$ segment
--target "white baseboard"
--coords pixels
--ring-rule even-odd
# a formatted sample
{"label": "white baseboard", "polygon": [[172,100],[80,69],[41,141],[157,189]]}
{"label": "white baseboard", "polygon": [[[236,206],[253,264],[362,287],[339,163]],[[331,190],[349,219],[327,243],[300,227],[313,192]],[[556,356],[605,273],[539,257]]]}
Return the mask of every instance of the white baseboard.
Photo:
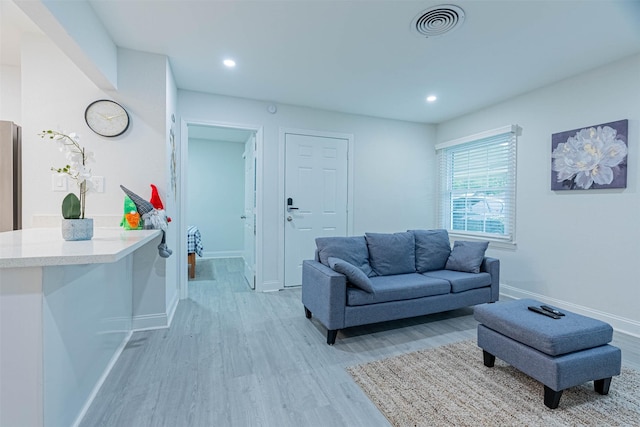
{"label": "white baseboard", "polygon": [[204,251],[203,253],[203,257],[201,258],[242,258],[243,256],[243,252],[241,251]]}
{"label": "white baseboard", "polygon": [[168,317],[166,313],[159,313],[155,314],[134,316],[132,322],[132,329],[134,332],[166,328],[169,326]]}
{"label": "white baseboard", "polygon": [[98,393],[103,384],[113,368],[130,339],[132,335],[132,331],[129,331],[124,338],[114,353],[102,374],[94,386],[85,403],[71,426],[75,427],[79,426]]}
{"label": "white baseboard", "polygon": [[275,280],[273,281],[267,281],[262,283],[261,286],[256,285],[256,291],[263,292],[267,292],[278,291],[282,289],[283,289],[282,282]]}
{"label": "white baseboard", "polygon": [[500,284],[500,298],[504,297],[507,299],[516,299],[529,298],[537,300],[550,305],[586,316],[598,319],[608,323],[618,332],[638,338],[640,338],[640,322],[613,314],[578,305],[573,303],[522,290],[508,285]]}
{"label": "white baseboard", "polygon": [[168,320],[167,327],[170,327],[171,324],[175,314],[179,301],[179,296],[177,292],[176,293],[172,301],[170,302],[168,312]]}

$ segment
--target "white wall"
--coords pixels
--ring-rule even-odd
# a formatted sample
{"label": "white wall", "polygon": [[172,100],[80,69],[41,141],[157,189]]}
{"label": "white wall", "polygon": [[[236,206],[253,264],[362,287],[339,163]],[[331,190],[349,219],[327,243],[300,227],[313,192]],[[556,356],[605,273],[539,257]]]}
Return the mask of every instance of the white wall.
{"label": "white wall", "polygon": [[178,238],[186,229],[178,214],[176,202],[179,196],[180,184],[177,169],[180,164],[180,128],[177,116],[177,88],[171,67],[167,57],[165,57],[166,100],[165,123],[165,178],[164,185],[159,189],[165,210],[172,219],[166,233],[166,242],[169,248],[173,250],[174,254],[168,261],[166,267],[166,300],[169,317],[172,318],[178,303],[180,284],[179,275],[186,277],[187,271],[179,267],[186,267],[186,263],[181,263],[181,255],[186,256],[178,251],[182,241]]}
{"label": "white wall", "polygon": [[[640,208],[639,185],[640,63],[640,56],[635,56],[560,82],[475,113],[440,124],[437,128],[437,141],[441,142],[509,124],[520,124],[523,134],[518,138],[517,203],[516,231],[517,247],[514,251],[490,249],[488,253],[501,259],[501,280],[504,292],[518,297],[529,296],[539,297],[568,308],[577,308],[612,322],[618,329],[640,335],[640,289],[637,278],[638,258],[640,254]],[[551,164],[551,134],[621,119],[629,119],[628,184],[625,190],[550,191]]]}
{"label": "white wall", "polygon": [[277,289],[283,285],[282,268],[282,245],[280,241],[284,219],[282,212],[283,200],[279,200],[279,176],[283,162],[278,132],[283,128],[293,128],[350,134],[354,135],[354,183],[354,225],[352,234],[362,234],[367,231],[387,232],[433,226],[435,219],[435,209],[433,205],[435,159],[433,148],[435,129],[430,125],[343,114],[295,106],[279,105],[277,114],[268,114],[266,102],[183,91],[178,91],[180,117],[187,122],[211,122],[241,125],[248,128],[263,127],[262,165],[264,172],[262,177],[263,193],[262,218],[257,225],[263,232],[262,247],[257,248],[263,255],[262,283],[257,284],[257,290]]}
{"label": "white wall", "polygon": [[242,156],[244,149],[244,143],[221,141],[215,141],[189,138],[188,201],[188,225],[197,225],[201,233],[205,257],[242,256],[244,229],[244,221],[240,218],[244,210],[244,160]]}
{"label": "white wall", "polygon": [[21,126],[21,88],[20,67],[5,65],[0,65],[0,120],[7,121],[12,121]]}

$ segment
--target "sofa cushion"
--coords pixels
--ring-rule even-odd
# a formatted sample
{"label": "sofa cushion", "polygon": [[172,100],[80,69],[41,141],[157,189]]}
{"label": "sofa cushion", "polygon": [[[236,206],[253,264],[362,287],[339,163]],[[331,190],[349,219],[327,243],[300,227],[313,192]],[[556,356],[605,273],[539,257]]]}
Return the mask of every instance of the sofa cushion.
{"label": "sofa cushion", "polygon": [[451,252],[451,247],[447,230],[441,229],[437,230],[409,230],[414,234],[415,242],[415,252],[416,272],[421,273],[429,271],[444,269]]}
{"label": "sofa cushion", "polygon": [[374,292],[371,281],[363,271],[357,267],[339,258],[329,257],[328,260],[330,267],[335,271],[345,275],[349,283],[367,292]]}
{"label": "sofa cushion", "polygon": [[407,232],[390,234],[380,233],[367,233],[365,234],[369,255],[369,261],[372,268],[377,275],[384,276],[398,274],[415,273],[415,242],[413,233]]}
{"label": "sofa cushion", "polygon": [[479,273],[482,262],[484,258],[485,252],[488,246],[489,242],[485,241],[455,241],[454,245],[445,267],[448,270],[452,270],[473,273]]}
{"label": "sofa cushion", "polygon": [[446,294],[450,292],[450,283],[445,280],[432,277],[427,277],[417,273],[411,273],[407,274],[372,277],[370,280],[373,286],[374,293],[368,293],[356,288],[347,288],[347,305],[354,306],[380,303],[385,302],[411,299],[436,295]]}
{"label": "sofa cushion", "polygon": [[450,282],[451,286],[451,292],[456,293],[478,288],[486,287],[491,285],[492,279],[490,274],[485,272],[479,273],[472,273],[448,270],[439,270],[425,273],[423,275],[430,277],[446,280]]}
{"label": "sofa cushion", "polygon": [[366,241],[364,236],[352,236],[348,237],[322,237],[316,238],[316,245],[318,249],[318,255],[321,263],[329,267],[328,257],[333,257],[341,259],[359,268],[369,277],[375,275],[369,263],[369,255]]}

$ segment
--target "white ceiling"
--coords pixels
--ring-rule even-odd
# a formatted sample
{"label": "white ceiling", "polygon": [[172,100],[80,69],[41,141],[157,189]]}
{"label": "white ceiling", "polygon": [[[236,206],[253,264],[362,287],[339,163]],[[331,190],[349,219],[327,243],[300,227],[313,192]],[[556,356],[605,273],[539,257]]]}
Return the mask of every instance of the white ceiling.
{"label": "white ceiling", "polygon": [[[423,1],[403,0],[255,0],[127,0],[88,0],[116,44],[120,47],[168,55],[178,88],[351,113],[427,123],[436,123],[459,116],[627,56],[640,52],[640,1],[594,0],[500,0]],[[424,9],[447,2],[462,7],[466,19],[461,27],[439,38],[420,38],[409,29],[412,19]],[[221,63],[227,56],[237,61],[235,69],[226,69]],[[438,102],[427,104],[424,99],[430,94],[438,95]]]}

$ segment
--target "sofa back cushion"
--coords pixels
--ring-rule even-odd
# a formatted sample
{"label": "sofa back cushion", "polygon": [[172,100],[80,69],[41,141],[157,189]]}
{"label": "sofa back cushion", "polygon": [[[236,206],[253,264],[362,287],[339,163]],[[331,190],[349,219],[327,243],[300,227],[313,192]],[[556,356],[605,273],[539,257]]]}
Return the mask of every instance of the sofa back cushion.
{"label": "sofa back cushion", "polygon": [[318,251],[318,255],[321,263],[330,267],[328,259],[330,257],[341,259],[359,268],[369,277],[376,276],[369,263],[369,255],[366,241],[364,236],[339,237],[320,237],[315,240]]}
{"label": "sofa back cushion", "polygon": [[455,241],[454,245],[445,267],[448,270],[450,270],[473,273],[479,273],[481,265],[484,259],[485,252],[489,244],[489,241]]}
{"label": "sofa back cushion", "polygon": [[390,234],[380,233],[365,233],[367,247],[369,252],[369,261],[371,266],[376,274],[382,276],[411,273],[415,273],[415,241],[413,233],[408,232]]}
{"label": "sofa back cushion", "polygon": [[447,230],[443,229],[435,230],[411,230],[415,238],[415,251],[416,271],[419,273],[444,269],[451,252],[451,248]]}

